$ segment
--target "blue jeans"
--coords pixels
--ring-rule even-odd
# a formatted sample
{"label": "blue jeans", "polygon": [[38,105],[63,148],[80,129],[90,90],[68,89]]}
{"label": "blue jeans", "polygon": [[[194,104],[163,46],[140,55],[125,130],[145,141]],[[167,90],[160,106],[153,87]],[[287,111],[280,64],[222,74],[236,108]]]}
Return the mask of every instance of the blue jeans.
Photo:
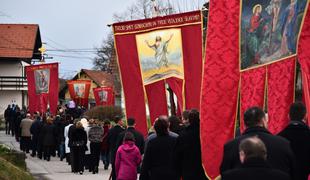
{"label": "blue jeans", "polygon": [[104,168],[107,169],[108,169],[109,164],[110,162],[110,158],[109,151],[101,151],[100,158],[102,161],[104,165]]}
{"label": "blue jeans", "polygon": [[61,142],[59,146],[59,154],[61,159],[63,159],[65,156],[65,143],[63,142]]}

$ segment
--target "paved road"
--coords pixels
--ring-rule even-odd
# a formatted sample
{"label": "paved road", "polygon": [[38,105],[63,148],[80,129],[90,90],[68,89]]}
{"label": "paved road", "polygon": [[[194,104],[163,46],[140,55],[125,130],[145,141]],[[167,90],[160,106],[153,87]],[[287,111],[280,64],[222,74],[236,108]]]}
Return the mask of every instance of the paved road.
{"label": "paved road", "polygon": [[[93,175],[93,174],[87,171],[85,171],[83,175],[75,174],[71,173],[71,167],[64,161],[60,161],[59,158],[51,158],[51,161],[47,162],[48,161],[39,160],[41,159],[31,157],[30,154],[27,154],[26,163],[28,168],[30,172],[36,179],[43,180],[88,180],[86,179],[95,180],[108,180],[110,172],[110,168],[109,170],[105,170],[104,171],[102,162],[100,162],[99,170],[99,174],[97,174]],[[19,143],[17,143],[13,137],[7,135],[6,136],[4,131],[0,131],[0,143],[2,143],[6,144],[12,148],[19,150]]]}

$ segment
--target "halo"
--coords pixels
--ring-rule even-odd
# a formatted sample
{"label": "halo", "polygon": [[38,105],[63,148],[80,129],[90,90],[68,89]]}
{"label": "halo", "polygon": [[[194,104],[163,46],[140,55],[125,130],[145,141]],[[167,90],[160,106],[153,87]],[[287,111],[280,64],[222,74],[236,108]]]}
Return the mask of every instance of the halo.
{"label": "halo", "polygon": [[253,8],[252,10],[253,14],[255,13],[255,9],[259,7],[260,7],[261,11],[260,9],[260,13],[262,10],[262,6],[260,4],[256,4]]}

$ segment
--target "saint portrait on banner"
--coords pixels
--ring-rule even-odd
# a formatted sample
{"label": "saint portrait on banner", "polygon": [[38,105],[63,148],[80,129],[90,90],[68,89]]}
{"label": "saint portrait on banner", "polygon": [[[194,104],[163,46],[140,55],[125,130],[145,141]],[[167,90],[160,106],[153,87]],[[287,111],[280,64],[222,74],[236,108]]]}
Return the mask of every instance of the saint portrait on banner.
{"label": "saint portrait on banner", "polygon": [[50,70],[48,69],[39,69],[34,71],[35,83],[36,94],[48,93],[49,91],[50,74]]}
{"label": "saint portrait on banner", "polygon": [[107,102],[108,96],[108,92],[104,90],[102,90],[98,92],[100,102]]}
{"label": "saint portrait on banner", "polygon": [[307,0],[242,0],[241,15],[240,48],[241,56],[241,70],[243,70],[274,62],[288,57],[292,55],[296,54],[296,50],[297,42],[307,3]]}
{"label": "saint portrait on banner", "polygon": [[85,84],[74,84],[73,87],[74,87],[75,97],[78,98],[84,98],[85,94]]}
{"label": "saint portrait on banner", "polygon": [[141,34],[136,35],[136,39],[139,58],[140,66],[142,74],[144,84],[149,84],[166,78],[173,77],[184,78],[182,41],[180,29],[169,29],[167,30],[159,30]]}

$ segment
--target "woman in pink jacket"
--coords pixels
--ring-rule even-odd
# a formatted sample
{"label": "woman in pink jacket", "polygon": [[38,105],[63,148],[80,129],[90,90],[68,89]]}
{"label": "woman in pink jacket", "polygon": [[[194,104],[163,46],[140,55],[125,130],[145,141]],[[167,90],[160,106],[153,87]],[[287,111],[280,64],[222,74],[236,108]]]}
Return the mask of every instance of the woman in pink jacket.
{"label": "woman in pink jacket", "polygon": [[138,148],[135,144],[135,140],[134,135],[130,132],[126,132],[124,138],[123,143],[118,149],[116,154],[115,165],[116,174],[117,180],[136,180],[137,178],[137,168],[141,162],[141,156],[140,152]]}

